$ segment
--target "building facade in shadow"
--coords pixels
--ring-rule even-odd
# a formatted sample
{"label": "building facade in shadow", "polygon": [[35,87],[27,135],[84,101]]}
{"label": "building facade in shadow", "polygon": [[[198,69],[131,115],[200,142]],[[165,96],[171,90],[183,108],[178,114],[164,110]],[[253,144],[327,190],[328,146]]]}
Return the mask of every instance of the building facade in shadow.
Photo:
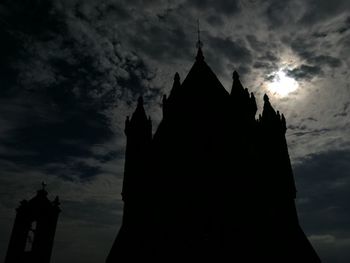
{"label": "building facade in shadow", "polygon": [[175,74],[173,86],[169,95],[163,97],[163,118],[156,132],[152,136],[152,125],[144,110],[142,97],[139,99],[137,107],[131,118],[126,120],[125,131],[127,142],[122,198],[124,202],[123,223],[107,258],[106,263],[141,262],[266,262],[321,262],[299,224],[295,205],[296,191],[285,135],[286,131],[286,121],[283,115],[273,108],[267,95],[264,96],[264,107],[261,115],[256,119],[257,106],[254,95],[242,86],[237,72],[233,73],[232,91],[228,93],[205,61],[200,44],[195,62],[185,79],[181,82],[179,74]]}
{"label": "building facade in shadow", "polygon": [[50,261],[58,217],[60,211],[58,196],[51,202],[47,197],[48,193],[45,189],[45,185],[43,182],[43,188],[37,191],[37,195],[31,199],[22,201],[16,211],[16,216],[10,239],[7,254],[5,259],[5,263],[49,263]]}

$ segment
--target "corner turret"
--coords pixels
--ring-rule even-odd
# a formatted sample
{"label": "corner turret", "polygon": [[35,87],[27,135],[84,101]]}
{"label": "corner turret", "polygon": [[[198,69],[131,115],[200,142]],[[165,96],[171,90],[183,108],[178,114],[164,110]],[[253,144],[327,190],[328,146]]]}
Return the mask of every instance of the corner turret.
{"label": "corner turret", "polygon": [[286,130],[286,121],[284,115],[281,115],[279,111],[275,111],[270,102],[269,97],[265,94],[263,98],[264,100],[264,105],[262,115],[259,117],[258,124],[260,138],[261,150],[262,150],[261,155],[262,162],[267,168],[266,169],[270,174],[269,188],[270,187],[269,193],[273,195],[278,195],[282,198],[286,198],[290,200],[294,199],[296,195],[296,191],[292,169],[289,156],[287,144],[285,136]]}
{"label": "corner turret", "polygon": [[173,85],[168,98],[166,95],[163,95],[162,105],[163,113],[163,117],[164,117],[169,114],[168,113],[169,111],[173,111],[173,106],[180,89],[181,85],[180,80],[180,76],[178,72],[176,72],[174,76],[174,80]]}
{"label": "corner turret", "polygon": [[269,98],[266,93],[263,98],[264,100],[264,104],[262,116],[260,120],[261,125],[265,126],[267,128],[272,132],[278,132],[284,135],[286,131],[286,121],[284,115],[281,116],[278,110],[277,113],[272,106],[269,100]]}
{"label": "corner turret", "polygon": [[174,76],[174,81],[173,86],[171,90],[169,98],[170,97],[171,97],[175,96],[178,91],[179,90],[181,85],[180,80],[180,76],[178,72],[176,72]]}
{"label": "corner turret", "polygon": [[152,138],[152,122],[150,117],[147,117],[143,104],[143,99],[140,95],[136,109],[131,118],[127,117],[125,124],[125,133],[127,137],[126,155],[125,164],[125,168],[122,195],[124,202],[128,198],[130,198],[140,185],[140,180],[139,178],[145,169],[147,153],[149,150]]}
{"label": "corner turret", "polygon": [[233,81],[232,87],[231,91],[230,96],[233,101],[233,106],[236,112],[241,116],[245,116],[250,120],[255,120],[255,115],[257,111],[257,107],[255,98],[253,93],[249,94],[248,89],[243,87],[240,80],[239,75],[235,70],[232,75]]}
{"label": "corner turret", "polygon": [[232,75],[233,82],[231,92],[231,96],[243,96],[244,92],[244,89],[242,85],[240,80],[239,75],[237,72],[238,71],[234,71]]}
{"label": "corner turret", "polygon": [[147,118],[146,113],[144,109],[143,102],[143,98],[141,95],[138,100],[138,103],[135,111],[132,116],[131,121],[128,116],[125,123],[125,133],[129,138],[129,136],[133,137],[137,137],[142,140],[150,140],[152,136],[152,125],[149,118]]}

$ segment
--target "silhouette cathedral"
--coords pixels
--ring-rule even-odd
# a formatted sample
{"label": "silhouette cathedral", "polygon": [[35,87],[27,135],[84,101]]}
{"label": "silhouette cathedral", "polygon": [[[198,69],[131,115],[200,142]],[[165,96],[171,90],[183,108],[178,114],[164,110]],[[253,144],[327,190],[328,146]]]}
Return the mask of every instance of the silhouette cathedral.
{"label": "silhouette cathedral", "polygon": [[60,212],[58,195],[52,202],[47,197],[48,193],[45,189],[45,184],[42,182],[42,189],[38,190],[37,195],[28,201],[26,200],[21,201],[20,206],[16,209],[17,211],[16,218],[14,223],[6,257],[5,263],[49,263],[50,261],[53,244],[58,217]]}
{"label": "silhouette cathedral", "polygon": [[123,222],[106,262],[181,262],[185,261],[200,262],[321,262],[299,224],[295,204],[296,190],[285,137],[286,123],[284,116],[274,110],[269,101],[268,95],[264,95],[264,105],[262,115],[255,119],[257,108],[254,95],[243,88],[236,71],[233,75],[232,92],[228,93],[204,60],[201,45],[198,45],[197,59],[185,79],[181,84],[179,74],[175,74],[174,83],[169,97],[163,96],[163,119],[153,137],[151,120],[146,115],[141,96],[131,119],[127,118],[125,128],[127,143],[122,198],[124,202]]}

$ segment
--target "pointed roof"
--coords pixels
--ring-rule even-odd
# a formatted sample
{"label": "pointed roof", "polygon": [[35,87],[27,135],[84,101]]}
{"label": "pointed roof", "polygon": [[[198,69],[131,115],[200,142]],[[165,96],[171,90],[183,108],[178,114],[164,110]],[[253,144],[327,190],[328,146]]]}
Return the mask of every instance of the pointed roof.
{"label": "pointed roof", "polygon": [[152,132],[152,123],[150,117],[147,117],[143,104],[144,103],[143,98],[141,95],[138,99],[138,103],[136,108],[133,114],[132,115],[131,120],[128,115],[127,118],[125,122],[125,128],[124,132],[128,135],[132,133],[136,134],[143,133],[147,135],[145,136],[151,136]]}
{"label": "pointed roof", "polygon": [[241,83],[238,72],[235,70],[232,75],[233,83],[231,93],[237,90],[244,90],[243,85]]}
{"label": "pointed roof", "polygon": [[207,92],[220,93],[225,96],[229,94],[228,93],[219,80],[215,74],[205,61],[203,53],[201,46],[198,46],[196,60],[182,84],[182,89],[185,93],[191,90],[197,92],[199,95]]}
{"label": "pointed roof", "polygon": [[[167,120],[168,123],[187,122],[187,126],[193,120],[197,120],[198,114],[204,116],[209,113],[213,116],[218,115],[220,116],[225,114],[230,96],[215,74],[205,61],[201,47],[199,45],[197,53],[196,59],[185,79],[180,84],[180,79],[177,73],[174,78],[174,83],[176,87],[176,93],[172,91],[171,95],[167,100],[168,109],[177,113]],[[155,141],[159,139],[160,134],[169,132],[174,128],[170,128],[164,124],[165,118],[163,118],[158,127],[153,138]]]}
{"label": "pointed roof", "polygon": [[132,122],[143,121],[147,120],[147,117],[143,104],[144,103],[143,98],[141,95],[138,99],[138,103],[135,111],[132,116],[131,121]]}
{"label": "pointed roof", "polygon": [[180,76],[178,72],[176,72],[174,76],[174,79],[173,86],[170,93],[168,100],[170,99],[171,100],[175,95],[178,91],[181,85],[180,78]]}
{"label": "pointed roof", "polygon": [[262,119],[264,119],[270,121],[275,120],[277,115],[276,111],[274,109],[271,104],[267,95],[268,94],[264,94],[263,100],[264,98],[264,103],[262,115]]}
{"label": "pointed roof", "polygon": [[204,59],[203,50],[202,51],[203,44],[201,40],[200,35],[199,20],[197,20],[197,27],[198,39],[196,44],[197,50],[196,60],[185,79],[182,84],[184,92],[188,94],[191,90],[198,93],[200,95],[207,92],[220,93],[223,95],[228,95],[227,91],[220,82],[217,77],[211,69],[207,64]]}
{"label": "pointed roof", "polygon": [[[243,99],[240,97],[244,96],[244,94],[248,92],[247,90],[246,92],[242,85],[240,80],[239,75],[236,70],[235,70],[232,75],[233,83],[232,82],[232,87],[230,95],[234,97],[238,97],[238,99]],[[249,98],[249,93],[248,96]]]}
{"label": "pointed roof", "polygon": [[262,122],[275,127],[273,131],[282,132],[282,134],[285,134],[287,128],[286,125],[286,121],[284,115],[279,113],[279,111],[275,111],[271,104],[267,95],[265,93],[264,98],[264,105],[261,120]]}

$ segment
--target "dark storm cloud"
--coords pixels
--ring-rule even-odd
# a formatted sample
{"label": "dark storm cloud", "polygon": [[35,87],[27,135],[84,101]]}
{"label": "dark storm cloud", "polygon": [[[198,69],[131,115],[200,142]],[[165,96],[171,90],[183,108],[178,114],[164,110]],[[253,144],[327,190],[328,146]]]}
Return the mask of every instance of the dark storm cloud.
{"label": "dark storm cloud", "polygon": [[[119,14],[115,9],[122,9],[116,4],[111,3],[98,6],[84,6],[84,3],[78,2],[70,12],[55,6],[44,10],[49,14],[51,23],[41,23],[43,28],[36,36],[32,32],[14,31],[11,23],[6,29],[12,36],[11,41],[18,42],[23,51],[21,59],[26,61],[16,61],[12,63],[23,71],[32,67],[36,68],[34,63],[41,63],[50,72],[38,72],[47,75],[54,75],[56,81],[60,80],[60,85],[73,89],[78,95],[89,97],[102,95],[106,89],[105,84],[118,84],[119,80],[125,81],[134,78],[136,82],[132,86],[137,94],[144,87],[145,79],[149,81],[152,77],[141,59],[134,53],[124,49],[119,31],[110,31],[108,26],[99,21],[103,18],[109,21],[109,13]],[[35,20],[30,19],[17,21],[20,25],[24,24],[30,28],[35,28]],[[83,12],[87,15],[94,14],[86,21],[75,15]],[[27,7],[22,12],[37,14]],[[41,79],[34,74],[31,78],[34,85],[37,85],[35,77]],[[117,88],[124,88],[123,87],[109,87],[110,91]],[[39,1],[37,5],[48,2],[46,1]],[[135,75],[130,77],[127,73],[131,74],[136,71]],[[32,4],[32,10],[38,7]],[[112,93],[105,96],[111,98]],[[45,34],[50,31],[49,35]]]}
{"label": "dark storm cloud", "polygon": [[246,48],[243,41],[238,39],[239,40],[232,40],[231,38],[227,37],[224,38],[212,36],[208,36],[208,42],[214,53],[219,54],[224,58],[229,60],[233,62],[245,64],[245,65],[251,63],[252,59],[252,55],[249,49]]}
{"label": "dark storm cloud", "polygon": [[290,44],[292,49],[303,59],[305,59],[307,63],[312,64],[319,66],[327,66],[335,68],[336,67],[340,67],[342,63],[342,62],[339,58],[325,54],[318,54],[321,52],[328,52],[327,50],[321,51],[315,50],[316,43],[312,40],[304,38],[299,37],[295,37]]}
{"label": "dark storm cloud", "polygon": [[318,38],[323,38],[328,36],[329,35],[325,32],[316,32],[312,34],[313,37]]}
{"label": "dark storm cloud", "polygon": [[335,68],[341,66],[342,63],[340,59],[331,56],[325,55],[320,55],[316,56],[312,56],[308,58],[308,62],[322,66],[327,66]]}
{"label": "dark storm cloud", "polygon": [[151,58],[163,61],[167,61],[170,59],[184,59],[190,56],[191,54],[189,47],[191,47],[191,41],[185,31],[181,26],[177,25],[172,26],[167,23],[163,24],[162,22],[158,23],[154,23],[154,21],[140,20],[135,30],[138,32],[142,32],[145,34],[141,37],[131,38],[131,43],[137,50],[141,50]]}
{"label": "dark storm cloud", "polygon": [[265,12],[266,17],[269,21],[269,25],[271,28],[278,27],[282,26],[286,24],[288,20],[292,22],[293,14],[291,13],[290,6],[290,0],[285,1],[271,0],[273,1],[268,1],[268,3]]}
{"label": "dark storm cloud", "polygon": [[305,11],[302,17],[299,22],[303,24],[307,24],[308,25],[317,23],[322,22],[337,15],[350,10],[350,6],[347,0],[336,0],[332,1],[324,0],[311,0],[307,1],[303,1],[304,5]]}
{"label": "dark storm cloud", "polygon": [[[257,61],[253,64],[253,68],[258,69],[260,69],[266,71],[266,70],[271,72],[274,71],[278,70],[278,66],[274,63],[262,61]],[[272,75],[268,76],[267,75],[267,79],[271,79],[271,81],[274,77],[273,73]]]}
{"label": "dark storm cloud", "polygon": [[193,7],[200,10],[204,10],[208,11],[211,9],[218,14],[228,16],[234,15],[240,11],[240,5],[239,1],[235,0],[227,1],[204,0],[194,0],[189,2]]}
{"label": "dark storm cloud", "polygon": [[267,62],[258,61],[254,63],[253,66],[255,68],[269,68],[270,66],[271,65]]}
{"label": "dark storm cloud", "polygon": [[343,34],[347,32],[350,28],[350,16],[348,16],[345,21],[343,25],[339,28],[337,30],[338,33]]}
{"label": "dark storm cloud", "polygon": [[[3,158],[33,165],[52,162],[63,162],[71,156],[91,156],[89,146],[109,140],[113,137],[108,113],[120,99],[132,102],[143,92],[148,99],[154,96],[152,89],[144,90],[153,77],[143,62],[135,53],[124,50],[117,37],[110,37],[102,26],[99,31],[92,27],[83,15],[83,11],[87,13],[95,12],[96,20],[105,12],[113,10],[118,14],[124,11],[116,11],[118,5],[109,4],[98,9],[86,7],[81,3],[76,5],[73,13],[77,15],[63,21],[67,14],[63,13],[48,1],[29,2],[23,6],[20,1],[8,1],[2,7],[6,22],[1,29],[6,37],[2,45],[11,48],[5,55],[5,64],[1,64],[7,73],[7,84],[1,92],[5,100],[16,100],[17,110],[8,123],[13,126],[14,131],[0,139],[4,147],[14,149],[18,152],[36,152],[32,155],[12,156],[1,155]],[[96,175],[99,171],[98,167],[85,165],[78,162],[71,165],[70,171],[74,173],[79,170],[81,178]],[[27,117],[25,121],[18,125],[19,112]],[[0,108],[5,108],[8,104],[2,104]],[[123,18],[128,18],[125,11]],[[55,174],[62,174],[59,170]],[[25,99],[31,97],[30,101]],[[32,111],[26,109],[36,109]]]}
{"label": "dark storm cloud", "polygon": [[304,80],[302,79],[308,80],[312,79],[314,77],[318,76],[323,75],[323,71],[322,71],[321,67],[317,66],[313,66],[302,64],[302,65],[293,69],[289,70],[286,71],[287,75],[295,79],[300,80]]}
{"label": "dark storm cloud", "polygon": [[264,60],[270,61],[271,62],[275,62],[279,61],[279,58],[271,51],[266,51],[263,55],[259,57],[259,59]]}
{"label": "dark storm cloud", "polygon": [[271,0],[269,1],[261,1],[261,5],[264,11],[265,16],[268,22],[269,27],[273,29],[276,28],[287,27],[297,25],[306,26],[304,25],[311,26],[323,22],[327,20],[350,10],[350,8],[347,0],[338,0],[334,1],[322,0],[293,1],[288,0],[286,1]]}
{"label": "dark storm cloud", "polygon": [[121,22],[126,21],[132,19],[132,14],[131,10],[123,5],[118,4],[117,2],[105,1],[101,1],[94,3],[90,1],[77,1],[73,9],[74,15],[78,18],[83,19],[87,21],[108,20],[113,20],[117,22]]}
{"label": "dark storm cloud", "polygon": [[335,117],[344,117],[348,116],[350,107],[350,102],[345,102],[347,103],[344,103],[341,111],[333,115]]}
{"label": "dark storm cloud", "polygon": [[337,34],[341,35],[345,34],[349,31],[350,27],[350,16],[346,16],[341,19],[341,20],[336,22],[334,28],[324,28],[320,27],[317,31],[312,34],[312,36],[316,38],[323,39],[327,37],[333,37]]}
{"label": "dark storm cloud", "polygon": [[322,136],[323,134],[328,132],[332,130],[326,128],[322,129],[319,129],[307,130],[305,126],[303,127],[294,127],[290,126],[288,127],[292,130],[298,130],[295,132],[293,132],[293,135],[298,137],[307,135],[318,136]]}
{"label": "dark storm cloud", "polygon": [[322,49],[318,48],[319,42],[312,38],[308,38],[301,36],[297,36],[291,40],[288,38],[284,38],[282,41],[290,46],[295,53],[299,56],[303,63],[297,67],[288,70],[287,73],[290,76],[299,79],[309,80],[315,77],[320,77],[324,76],[324,72],[329,69],[333,69],[341,67],[343,63],[341,59],[333,55],[330,55],[328,52],[336,51],[336,47],[334,45],[329,49]]}
{"label": "dark storm cloud", "polygon": [[267,44],[261,41],[259,41],[255,35],[247,35],[246,38],[248,42],[252,49],[256,51],[261,52],[266,48],[267,48]]}
{"label": "dark storm cloud", "polygon": [[207,19],[207,22],[213,26],[222,26],[224,23],[223,19],[219,16],[213,15],[211,17],[210,15]]}
{"label": "dark storm cloud", "polygon": [[260,40],[254,35],[246,35],[246,39],[248,43],[252,50],[251,53],[252,58],[254,61],[251,66],[255,69],[257,69],[265,74],[265,80],[271,80],[275,77],[271,73],[275,71],[278,71],[279,67],[278,63],[280,59],[278,55],[280,49],[273,44],[265,42]]}

